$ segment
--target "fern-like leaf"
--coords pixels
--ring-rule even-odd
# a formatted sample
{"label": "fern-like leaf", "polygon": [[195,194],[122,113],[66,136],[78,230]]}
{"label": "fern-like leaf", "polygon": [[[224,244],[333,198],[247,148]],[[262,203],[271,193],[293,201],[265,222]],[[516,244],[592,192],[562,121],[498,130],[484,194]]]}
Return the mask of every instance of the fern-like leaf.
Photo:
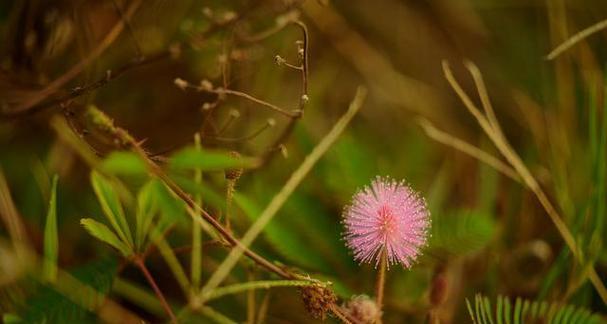
{"label": "fern-like leaf", "polygon": [[550,303],[543,301],[528,300],[518,297],[514,302],[514,307],[511,309],[511,301],[508,297],[498,296],[495,309],[492,305],[488,297],[477,294],[472,302],[466,298],[467,309],[474,324],[497,324],[543,323],[574,324],[574,323],[597,324],[606,322],[602,317],[589,311],[582,307],[578,307],[571,305],[565,305],[558,303]]}

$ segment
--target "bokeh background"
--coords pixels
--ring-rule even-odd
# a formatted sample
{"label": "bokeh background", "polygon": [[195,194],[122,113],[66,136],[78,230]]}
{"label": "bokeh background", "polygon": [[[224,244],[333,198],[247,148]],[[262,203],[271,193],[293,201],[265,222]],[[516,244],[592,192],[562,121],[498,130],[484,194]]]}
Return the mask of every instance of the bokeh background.
{"label": "bokeh background", "polygon": [[[607,308],[588,279],[588,269],[593,266],[601,279],[607,279],[607,254],[603,251],[607,192],[604,94],[605,32],[598,32],[550,61],[545,58],[551,50],[580,30],[607,18],[607,2],[594,0],[322,1],[174,1],[160,0],[144,1],[129,18],[126,11],[134,1],[8,1],[0,1],[0,201],[0,214],[18,214],[32,247],[41,254],[53,173],[59,176],[57,205],[60,267],[69,271],[84,271],[97,287],[115,301],[150,322],[162,322],[164,314],[115,287],[116,277],[151,293],[142,275],[105,244],[91,238],[78,221],[85,216],[101,220],[103,214],[88,181],[91,167],[64,137],[72,131],[88,145],[82,146],[102,159],[116,149],[111,140],[90,132],[82,113],[87,106],[96,105],[143,144],[148,153],[160,161],[194,142],[194,134],[200,132],[203,147],[267,157],[267,164],[244,173],[236,185],[236,196],[260,212],[316,144],[346,110],[358,86],[366,86],[370,92],[362,110],[289,199],[252,247],[262,255],[317,278],[330,280],[340,298],[373,293],[375,268],[356,264],[342,242],[341,212],[354,192],[378,175],[404,179],[427,199],[434,223],[428,248],[413,269],[390,268],[384,310],[385,323],[472,323],[466,305],[479,292],[494,302],[499,295],[575,305],[600,314]],[[579,247],[578,257],[573,256],[534,194],[523,185],[451,146],[434,141],[420,125],[425,119],[444,132],[504,160],[445,80],[441,63],[447,59],[465,91],[478,103],[475,85],[462,62],[472,60],[482,72],[502,130],[567,224]],[[0,275],[0,312],[14,314],[33,322],[65,322],[65,318],[94,321],[96,316],[52,294],[11,266],[15,261],[6,256]],[[270,30],[290,19],[299,19],[308,27],[309,86],[305,113],[285,139],[279,142],[290,118],[233,95],[209,110],[217,95],[176,86],[176,77],[196,86],[203,80],[244,92],[289,110],[299,107],[302,80],[299,71],[276,64],[275,55],[299,65],[297,40],[302,40],[301,30],[289,25],[259,40],[246,38]],[[266,302],[266,323],[312,323],[297,288],[281,288],[256,291],[257,308]],[[185,214],[177,219],[167,238],[185,268],[189,270],[192,223]],[[183,306],[187,304],[164,260],[152,251],[147,264],[172,303]],[[236,321],[246,321],[247,306],[245,293],[212,301],[209,305]],[[82,61],[82,69],[32,109],[23,104]],[[203,280],[209,276],[227,253],[211,243],[203,249]],[[231,283],[271,277],[245,262],[230,277]],[[203,174],[208,189],[223,199],[226,182],[221,171]],[[113,27],[127,17],[129,23],[94,60],[86,61],[102,44]],[[238,207],[231,217],[235,233],[241,236],[253,220]],[[131,192],[136,192],[145,179],[129,174],[121,176]],[[124,68],[122,75],[78,94],[79,89]],[[203,195],[210,212],[220,215],[224,206]],[[8,250],[8,229],[0,225],[0,243]],[[58,129],[53,120],[64,120],[71,128]]]}

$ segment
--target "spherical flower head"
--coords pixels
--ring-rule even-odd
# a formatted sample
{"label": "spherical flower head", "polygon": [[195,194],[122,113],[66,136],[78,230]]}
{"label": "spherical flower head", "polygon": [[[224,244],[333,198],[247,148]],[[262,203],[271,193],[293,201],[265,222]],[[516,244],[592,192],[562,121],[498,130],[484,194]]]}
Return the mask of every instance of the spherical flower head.
{"label": "spherical flower head", "polygon": [[409,269],[420,253],[420,249],[426,244],[428,231],[430,226],[430,216],[424,199],[402,181],[398,182],[392,179],[377,177],[372,183],[370,187],[365,187],[354,195],[351,204],[345,208],[343,221],[346,231],[344,236],[347,245],[353,252],[355,259],[361,263],[368,263],[375,262],[376,267],[379,263],[382,255],[385,251],[388,264],[395,264],[399,263]]}

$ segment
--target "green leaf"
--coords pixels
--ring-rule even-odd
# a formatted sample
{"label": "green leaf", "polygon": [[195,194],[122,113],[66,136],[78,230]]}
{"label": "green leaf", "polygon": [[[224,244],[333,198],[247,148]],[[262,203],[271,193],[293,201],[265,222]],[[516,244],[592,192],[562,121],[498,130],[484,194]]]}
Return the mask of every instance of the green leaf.
{"label": "green leaf", "polygon": [[101,167],[106,171],[113,174],[122,175],[130,175],[139,176],[147,174],[147,168],[145,162],[136,154],[132,152],[126,151],[115,151],[108,155],[102,162]]}
{"label": "green leaf", "polygon": [[46,279],[50,281],[55,281],[57,277],[58,242],[57,225],[56,194],[58,178],[56,174],[52,181],[51,198],[50,196],[49,204],[44,232],[44,261],[43,272]]}
{"label": "green leaf", "polygon": [[80,222],[84,227],[91,235],[115,248],[121,252],[123,256],[127,257],[133,254],[133,251],[126,245],[121,241],[118,238],[107,226],[94,220],[89,218],[84,218]]}
{"label": "green leaf", "polygon": [[91,182],[99,202],[105,215],[120,238],[126,245],[131,246],[133,245],[133,241],[129,227],[121,204],[117,194],[109,180],[105,178],[100,174],[95,171],[91,171]]}
{"label": "green leaf", "polygon": [[[103,299],[96,298],[87,290],[74,290],[69,298],[55,290],[52,286],[38,285],[38,289],[34,289],[35,293],[29,297],[23,309],[19,309],[19,314],[23,319],[22,323],[76,323],[80,324],[99,323],[99,321],[94,313],[88,310],[97,308],[103,301]],[[111,287],[113,279],[116,273],[117,263],[114,258],[104,258],[104,259],[93,261],[68,272],[81,283],[86,285],[103,295],[107,294]],[[72,299],[76,298],[81,302],[75,303]]]}
{"label": "green leaf", "polygon": [[156,197],[157,187],[163,185],[154,179],[144,185],[139,192],[137,199],[136,224],[136,245],[138,249],[142,248],[149,232],[155,215],[158,209]]}
{"label": "green leaf", "polygon": [[182,150],[173,155],[170,159],[169,162],[170,167],[174,170],[189,170],[198,169],[202,171],[218,171],[236,168],[250,168],[258,164],[258,160],[254,158],[241,156],[242,157],[236,157],[225,151],[219,151],[199,150],[194,147],[190,147]]}
{"label": "green leaf", "polygon": [[2,319],[4,324],[14,324],[23,323],[23,321],[18,315],[10,313],[5,313],[7,314],[3,314]]}
{"label": "green leaf", "polygon": [[472,320],[474,324],[485,324],[502,323],[503,318],[507,324],[511,323],[510,319],[514,319],[514,323],[550,323],[569,324],[578,323],[593,324],[604,323],[600,317],[583,308],[570,305],[563,305],[559,303],[552,303],[548,305],[545,301],[525,300],[519,297],[515,300],[514,309],[510,308],[510,299],[506,297],[498,296],[497,308],[493,308],[488,298],[478,294],[474,297],[474,308],[470,301],[466,298],[466,304]]}
{"label": "green leaf", "polygon": [[473,211],[461,210],[454,213],[437,215],[433,214],[430,243],[428,247],[436,253],[441,253],[451,255],[460,255],[472,253],[478,251],[487,245],[493,236],[495,229],[495,221],[489,216]]}
{"label": "green leaf", "polygon": [[[279,221],[280,217],[277,217],[265,227],[264,234],[267,240],[278,253],[290,261],[308,269],[313,269],[325,272],[331,272],[331,267],[325,259],[310,245],[310,241],[301,236],[298,232],[288,229],[284,224]],[[239,193],[234,193],[234,201],[251,221],[257,219],[261,212],[260,208],[251,200]]]}

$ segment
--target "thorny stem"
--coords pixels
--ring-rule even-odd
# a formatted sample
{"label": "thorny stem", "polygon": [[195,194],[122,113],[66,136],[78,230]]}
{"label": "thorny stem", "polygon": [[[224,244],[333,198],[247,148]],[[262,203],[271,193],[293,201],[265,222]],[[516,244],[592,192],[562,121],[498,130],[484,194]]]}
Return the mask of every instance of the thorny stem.
{"label": "thorny stem", "polygon": [[375,323],[382,323],[381,314],[384,296],[385,281],[387,265],[388,260],[387,259],[387,254],[385,249],[382,249],[379,264],[380,262],[380,267],[379,271],[377,275],[376,288],[376,303],[378,310],[378,317]]}
{"label": "thorny stem", "polygon": [[155,280],[145,265],[144,261],[140,257],[136,257],[133,261],[138,267],[144,275],[156,294],[162,306],[167,314],[170,318],[172,323],[177,323],[176,318],[171,308],[165,298],[162,292],[157,285]]}
{"label": "thorny stem", "polygon": [[[200,223],[204,220],[217,230],[224,239],[233,247],[241,245],[239,241],[220,223],[203,209],[182,189],[167,175],[162,170],[156,163],[149,159],[149,158],[143,149],[135,143],[130,143],[133,145],[132,148],[148,165],[150,172],[156,176],[166,184],[179,198],[185,202],[187,206],[193,210],[199,217],[194,218],[195,221]],[[275,273],[284,278],[293,279],[293,275],[278,267],[272,263],[245,247],[243,247],[246,255],[252,259],[256,263],[270,271]]]}
{"label": "thorny stem", "polygon": [[336,317],[340,319],[343,323],[348,324],[352,324],[357,322],[351,320],[341,309],[338,305],[334,304],[332,304],[331,306],[330,304],[330,309]]}

